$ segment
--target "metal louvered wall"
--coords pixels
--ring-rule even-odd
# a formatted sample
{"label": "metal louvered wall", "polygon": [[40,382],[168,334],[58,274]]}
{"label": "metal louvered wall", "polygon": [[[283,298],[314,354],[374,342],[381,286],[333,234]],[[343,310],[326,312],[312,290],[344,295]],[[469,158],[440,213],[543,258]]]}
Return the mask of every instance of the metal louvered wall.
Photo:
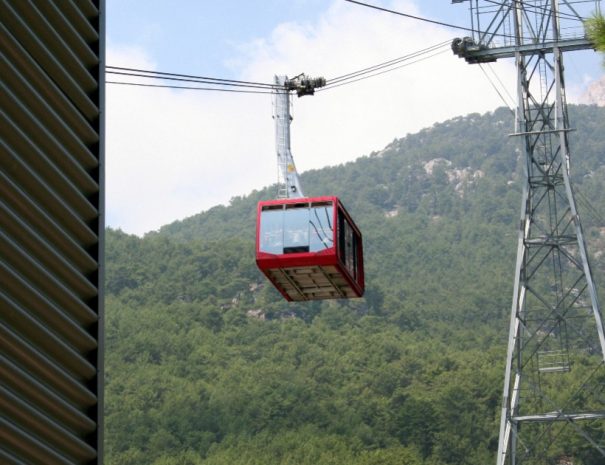
{"label": "metal louvered wall", "polygon": [[102,367],[104,183],[104,22],[105,6],[103,0],[0,0],[0,400],[0,463],[41,465],[102,464],[102,412],[103,372]]}

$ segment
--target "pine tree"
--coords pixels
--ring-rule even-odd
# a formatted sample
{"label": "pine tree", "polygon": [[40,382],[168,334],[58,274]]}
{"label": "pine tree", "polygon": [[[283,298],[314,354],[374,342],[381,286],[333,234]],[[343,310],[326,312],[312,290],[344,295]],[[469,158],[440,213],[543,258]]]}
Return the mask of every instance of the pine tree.
{"label": "pine tree", "polygon": [[600,14],[595,14],[592,18],[588,19],[585,24],[587,36],[594,45],[596,50],[601,52],[605,52],[605,18]]}

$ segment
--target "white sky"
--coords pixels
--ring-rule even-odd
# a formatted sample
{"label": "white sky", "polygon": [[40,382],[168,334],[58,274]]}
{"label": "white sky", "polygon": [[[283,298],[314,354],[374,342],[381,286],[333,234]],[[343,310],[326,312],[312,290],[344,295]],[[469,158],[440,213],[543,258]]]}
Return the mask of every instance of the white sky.
{"label": "white sky", "polygon": [[[106,137],[107,225],[139,235],[200,212],[277,181],[271,96],[190,91],[108,85],[106,96]],[[182,9],[172,15],[153,7],[164,2],[146,1],[147,15],[128,23],[129,10],[117,0],[108,1],[107,65],[267,82],[271,82],[275,74],[324,76],[328,79],[386,61],[456,37],[465,33],[353,5],[344,1],[280,0],[230,2],[232,19],[221,28],[219,2],[175,2],[216,9],[211,12],[198,10],[199,19],[213,14],[212,28],[184,22]],[[448,118],[473,112],[486,112],[504,104],[478,66],[467,64],[447,50],[442,55],[375,78],[293,100],[292,149],[299,171],[343,163],[381,149],[393,140]],[[262,14],[254,24],[255,17],[239,18],[233,4],[294,5],[290,16]],[[444,10],[457,7],[448,1],[428,1],[421,10],[419,2],[402,0],[374,3],[424,17],[442,2]],[[572,102],[584,85],[597,77],[583,71],[584,61],[570,62],[579,77],[567,84]],[[514,72],[512,59],[491,66],[514,95]],[[464,25],[459,12],[438,19]],[[250,29],[230,23],[235,20],[246,21]],[[135,5],[131,5],[130,15],[136,13]],[[186,20],[197,17],[191,11]],[[304,6],[313,6],[313,15]]]}

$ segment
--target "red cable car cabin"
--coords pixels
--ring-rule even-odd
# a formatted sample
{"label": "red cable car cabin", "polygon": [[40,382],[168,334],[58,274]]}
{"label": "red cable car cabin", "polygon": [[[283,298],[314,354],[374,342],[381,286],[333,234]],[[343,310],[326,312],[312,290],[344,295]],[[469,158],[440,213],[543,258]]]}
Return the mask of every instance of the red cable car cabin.
{"label": "red cable car cabin", "polygon": [[258,205],[256,243],[256,262],[260,269],[288,301],[298,301],[362,297],[364,290],[364,281],[362,235],[337,197],[317,197],[261,201]]}

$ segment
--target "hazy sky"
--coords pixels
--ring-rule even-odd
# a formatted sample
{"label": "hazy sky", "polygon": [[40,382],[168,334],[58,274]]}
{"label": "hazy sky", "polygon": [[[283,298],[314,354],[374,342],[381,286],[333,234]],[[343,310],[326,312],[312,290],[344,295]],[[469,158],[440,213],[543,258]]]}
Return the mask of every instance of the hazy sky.
{"label": "hazy sky", "polygon": [[[393,59],[466,34],[456,30],[365,8],[342,0],[175,0],[107,0],[107,65],[271,83],[274,74],[294,76],[302,72],[314,76],[335,77]],[[271,96],[107,85],[107,115],[107,225],[139,235],[200,212],[275,182],[277,174]],[[451,117],[476,112],[484,113],[504,104],[480,68],[466,63],[444,48],[444,53],[390,73],[299,99],[293,98],[292,149],[299,171],[344,163],[379,150],[393,140]],[[448,0],[387,1],[373,0],[373,4],[450,23],[470,26],[467,4],[453,4]],[[593,52],[575,52],[565,56],[568,99],[573,102],[587,83],[602,76],[601,58]],[[486,71],[495,73],[513,95],[515,76],[512,60],[501,60]]]}

